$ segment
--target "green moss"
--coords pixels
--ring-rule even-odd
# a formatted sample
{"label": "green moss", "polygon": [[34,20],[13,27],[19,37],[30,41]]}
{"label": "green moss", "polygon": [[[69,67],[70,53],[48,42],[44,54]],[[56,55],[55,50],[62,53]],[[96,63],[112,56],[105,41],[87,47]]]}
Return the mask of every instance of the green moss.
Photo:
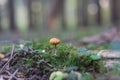
{"label": "green moss", "polygon": [[[96,60],[91,59],[91,56],[93,56],[93,54],[86,55],[82,55],[77,51],[78,49],[77,47],[66,44],[61,44],[57,45],[57,55],[54,55],[54,49],[53,45],[51,45],[47,42],[43,43],[45,42],[41,43],[35,43],[33,48],[36,49],[41,49],[45,50],[45,53],[41,54],[44,59],[44,60],[49,62],[55,67],[59,69],[63,68],[63,67],[78,66],[78,70],[83,71],[95,71],[99,72],[100,68],[100,63],[101,63],[100,59]],[[85,54],[85,51],[81,51],[84,52]]]}
{"label": "green moss", "polygon": [[[64,70],[69,72],[70,70],[74,70],[74,69],[81,72],[100,72],[101,64],[101,58],[94,54],[89,54],[91,53],[87,52],[87,49],[83,48],[77,48],[77,47],[66,44],[62,44],[57,45],[57,53],[55,56],[54,51],[54,46],[52,45],[47,41],[47,42],[38,43],[36,42],[26,43],[24,48],[22,49],[21,49],[18,47],[15,48],[16,56],[18,56],[13,59],[13,63],[11,65],[11,69],[15,69],[19,66],[20,69],[22,73],[25,73],[27,75],[32,75],[36,73],[36,71],[33,71],[29,69],[33,68],[38,71],[41,71],[38,74],[42,76],[44,74],[51,71],[51,70],[55,69],[60,70]],[[48,65],[48,64],[52,65],[52,67]]]}

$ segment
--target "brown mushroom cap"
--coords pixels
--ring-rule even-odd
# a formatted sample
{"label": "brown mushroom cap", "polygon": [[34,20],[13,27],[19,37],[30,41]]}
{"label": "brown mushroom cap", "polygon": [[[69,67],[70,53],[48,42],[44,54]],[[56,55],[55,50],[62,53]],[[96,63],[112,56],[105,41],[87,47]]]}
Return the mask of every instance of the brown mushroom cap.
{"label": "brown mushroom cap", "polygon": [[61,41],[57,38],[51,38],[50,40],[50,44],[55,45],[59,44],[60,42]]}

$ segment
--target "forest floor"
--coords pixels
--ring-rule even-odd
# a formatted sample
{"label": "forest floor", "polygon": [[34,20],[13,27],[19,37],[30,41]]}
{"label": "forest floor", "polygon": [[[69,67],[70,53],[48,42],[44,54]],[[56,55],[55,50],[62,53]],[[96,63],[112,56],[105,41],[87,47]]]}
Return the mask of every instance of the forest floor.
{"label": "forest floor", "polygon": [[[85,47],[93,53],[97,53],[109,59],[105,60],[108,63],[104,66],[106,66],[108,71],[104,75],[100,76],[95,75],[97,76],[96,80],[120,80],[120,65],[114,67],[115,69],[111,68],[108,68],[112,66],[111,64],[116,64],[116,63],[118,64],[120,60],[120,56],[119,51],[109,50],[111,45],[111,43],[97,44],[92,44],[97,42],[95,41],[98,40],[98,42],[101,42],[105,40],[109,42],[109,41],[105,39],[105,38],[110,39],[111,39],[111,33],[109,36],[106,32],[105,35],[103,34],[99,34],[102,35],[104,35],[104,40],[103,38],[103,37],[102,37],[98,35],[94,37],[89,37],[89,38],[87,37],[88,44],[89,43],[91,43],[86,45],[82,44],[81,45],[81,41],[82,41],[86,43],[86,41],[85,37],[84,39],[80,41],[80,37],[81,38],[87,34],[82,34],[82,37],[81,35],[71,34],[66,34],[59,36],[61,35],[55,35],[53,36],[57,36],[61,38],[62,38],[63,42],[68,44],[71,45],[77,46],[78,48],[81,47]],[[12,67],[9,67],[13,65],[17,62],[15,61],[18,60],[22,57],[25,57],[26,53],[25,55],[24,52],[19,52],[23,54],[22,55],[14,54],[13,47],[12,50],[13,51],[7,52],[9,53],[4,56],[7,56],[3,59],[0,59],[0,73],[2,72],[6,72],[4,73],[8,75],[0,75],[2,77],[4,77],[10,80],[12,80],[13,77],[16,80],[24,80],[24,78],[22,78],[16,79],[16,74],[21,74],[20,77],[26,77],[21,73],[19,73],[19,68],[14,68],[14,69],[10,71],[8,70]],[[0,34],[1,38],[0,36],[0,43],[1,47],[3,47],[6,45],[10,45],[10,47],[13,43],[17,44],[20,44],[22,39],[22,41],[24,41],[28,39],[29,38],[29,40],[31,36],[30,34],[28,34],[29,36],[30,37],[21,36],[21,34],[17,33],[17,35],[14,33],[11,34],[7,33],[5,34]],[[36,80],[45,80],[47,79],[38,79],[39,78],[41,78],[35,75],[34,75],[30,75],[30,78],[27,80],[34,80],[32,79],[37,78]],[[44,62],[43,60],[45,66],[46,65],[47,65],[51,67],[52,66],[48,63],[50,62]],[[25,63],[21,63],[20,61],[20,65],[17,65],[17,67]],[[47,40],[52,36],[46,35],[50,37],[44,40]],[[37,70],[33,69],[33,74],[34,74],[34,72],[37,72],[35,71]],[[42,38],[46,37],[45,35],[43,36],[42,37]],[[113,37],[115,35],[112,35],[112,39]],[[34,39],[34,36],[33,39],[30,40],[35,40]],[[113,47],[114,49],[114,46],[112,43]],[[119,47],[117,44],[118,48],[119,50]],[[110,40],[112,41],[116,40],[114,39],[115,40]],[[38,38],[39,40],[40,38],[40,37]],[[1,80],[3,79],[1,78],[0,78]],[[113,32],[114,34],[114,29]],[[1,49],[3,48],[0,48],[0,50]],[[5,52],[0,52],[3,53]],[[38,36],[37,34],[36,36]],[[28,63],[27,65],[29,65]],[[36,69],[38,69],[37,67]],[[48,75],[50,75],[49,73]],[[35,35],[32,35],[33,36]],[[97,38],[99,39],[96,39]],[[92,42],[89,42],[90,41]]]}
{"label": "forest floor", "polygon": [[[119,69],[120,65],[117,66],[119,67],[114,67],[114,68],[113,70],[113,65],[116,64],[118,64],[120,60],[120,56],[119,51],[105,50],[88,50],[92,53],[96,53],[103,56],[103,57],[107,59],[105,59],[106,64],[105,67],[106,65],[108,72],[103,75],[101,76],[103,77],[98,76],[98,75],[97,73],[96,78],[95,80],[120,80],[120,79],[119,75],[120,77]],[[31,53],[31,50],[27,52],[24,52],[20,51],[21,55],[16,54],[13,52],[13,48],[12,51],[8,52],[9,53],[4,56],[6,56],[5,58],[0,60],[0,72],[4,72],[6,74],[4,75],[0,75],[3,77],[7,79],[11,79],[14,78],[16,80],[24,80],[26,79],[22,78],[21,77],[16,79],[16,75],[19,74],[21,74],[22,77],[26,77],[22,75],[24,74],[23,73],[19,73],[19,68],[18,66],[22,65],[23,63],[24,65],[24,61],[21,62],[21,60],[19,65],[18,63],[17,66],[17,67],[13,69],[12,71],[10,66],[14,65],[15,63],[16,65],[16,60],[20,60],[23,56],[24,58],[27,54],[24,53]],[[42,79],[40,77],[36,76],[37,75],[32,75],[26,80],[32,80],[36,78],[36,80],[45,80],[47,79],[43,79],[44,77]],[[51,64],[50,64],[46,62],[44,62],[44,65],[48,65],[48,66],[52,67]],[[36,71],[33,67],[33,73],[34,74],[35,71],[36,73]],[[11,43],[10,45],[12,45]],[[27,65],[29,65],[28,63]],[[22,68],[21,70],[23,70]],[[28,70],[30,70],[29,68]],[[38,78],[39,78],[41,79],[39,79]]]}

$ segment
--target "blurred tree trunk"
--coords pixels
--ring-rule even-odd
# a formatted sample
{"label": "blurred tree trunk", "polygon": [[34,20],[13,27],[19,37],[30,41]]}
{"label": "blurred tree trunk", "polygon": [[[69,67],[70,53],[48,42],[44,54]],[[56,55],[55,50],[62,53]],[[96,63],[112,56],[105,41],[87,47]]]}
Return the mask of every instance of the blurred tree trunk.
{"label": "blurred tree trunk", "polygon": [[50,3],[49,13],[46,15],[48,15],[47,22],[47,27],[51,27],[50,28],[54,26],[56,19],[56,17],[61,16],[62,26],[65,30],[66,28],[65,21],[64,8],[64,4],[65,0],[51,0]]}
{"label": "blurred tree trunk", "polygon": [[120,0],[111,0],[111,21],[112,21],[114,25],[119,26],[120,24]]}
{"label": "blurred tree trunk", "polygon": [[0,6],[0,33],[2,30],[2,11]]}
{"label": "blurred tree trunk", "polygon": [[28,16],[29,25],[29,29],[32,29],[33,26],[32,21],[32,10],[31,6],[32,4],[32,0],[28,0],[28,14],[29,18]]}
{"label": "blurred tree trunk", "polygon": [[50,29],[54,26],[55,22],[54,24],[57,14],[57,11],[59,11],[55,8],[57,8],[57,5],[60,0],[51,0],[49,3],[49,9],[47,15],[46,13],[47,17],[47,20],[43,21],[46,22],[43,24],[46,24],[46,28],[49,29]]}
{"label": "blurred tree trunk", "polygon": [[66,18],[65,13],[65,0],[61,0],[60,10],[61,22],[62,29],[65,30],[67,29],[66,24],[66,20],[65,16]]}
{"label": "blurred tree trunk", "polygon": [[99,0],[94,0],[95,4],[97,5],[98,9],[95,19],[98,25],[101,25],[102,23],[102,18],[101,20],[102,16],[101,13],[101,9],[100,5]]}
{"label": "blurred tree trunk", "polygon": [[81,0],[78,0],[77,3],[77,20],[78,22],[77,23],[78,29],[81,25],[81,11],[82,13],[81,8],[82,3],[81,5]]}
{"label": "blurred tree trunk", "polygon": [[15,31],[16,30],[15,17],[14,4],[14,0],[8,0],[8,8],[9,12],[10,24],[10,29],[11,31]]}
{"label": "blurred tree trunk", "polygon": [[40,7],[41,9],[40,5],[41,7],[40,0],[28,0],[28,12],[29,18],[28,16],[29,20],[29,29],[31,30],[39,28],[37,27],[40,26],[40,20],[41,16],[40,18],[41,11]]}
{"label": "blurred tree trunk", "polygon": [[87,26],[88,24],[88,10],[87,12],[88,6],[88,0],[82,0],[82,13],[81,11],[82,15],[82,24],[83,26]]}

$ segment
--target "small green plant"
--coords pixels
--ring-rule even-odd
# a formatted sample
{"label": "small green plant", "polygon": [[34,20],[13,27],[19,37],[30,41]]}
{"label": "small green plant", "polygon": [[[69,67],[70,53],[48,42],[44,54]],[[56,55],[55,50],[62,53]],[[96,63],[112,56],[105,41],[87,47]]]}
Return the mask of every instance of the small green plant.
{"label": "small green plant", "polygon": [[6,45],[1,45],[0,48],[0,52],[2,52],[6,53],[10,51],[12,46],[10,45],[12,44],[4,44]]}
{"label": "small green plant", "polygon": [[106,43],[100,44],[99,45],[94,43],[89,43],[86,47],[91,50],[100,50],[109,49],[110,47],[110,43]]}

